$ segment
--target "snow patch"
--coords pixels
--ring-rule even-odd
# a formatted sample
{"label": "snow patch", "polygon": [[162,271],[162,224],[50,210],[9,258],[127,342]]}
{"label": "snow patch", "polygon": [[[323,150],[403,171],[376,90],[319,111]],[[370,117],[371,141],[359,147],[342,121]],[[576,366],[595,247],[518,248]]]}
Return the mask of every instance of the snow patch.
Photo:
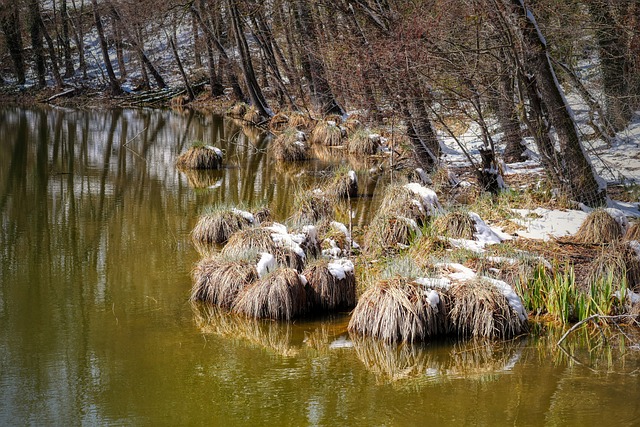
{"label": "snow patch", "polygon": [[253,214],[249,212],[241,210],[236,208],[231,208],[232,212],[243,217],[245,219],[251,223],[255,223],[255,218]]}
{"label": "snow patch", "polygon": [[259,278],[261,278],[265,275],[272,271],[276,268],[276,263],[275,258],[272,254],[264,252],[265,253],[261,253],[261,257],[256,266],[257,273]]}
{"label": "snow patch", "polygon": [[522,302],[520,298],[510,285],[503,281],[486,277],[483,279],[488,281],[492,284],[504,295],[508,302],[510,306],[517,314],[521,321],[527,321],[527,314]]}
{"label": "snow patch", "polygon": [[351,260],[344,258],[330,262],[327,266],[329,271],[333,276],[336,280],[344,280],[348,274],[354,272],[354,265]]}

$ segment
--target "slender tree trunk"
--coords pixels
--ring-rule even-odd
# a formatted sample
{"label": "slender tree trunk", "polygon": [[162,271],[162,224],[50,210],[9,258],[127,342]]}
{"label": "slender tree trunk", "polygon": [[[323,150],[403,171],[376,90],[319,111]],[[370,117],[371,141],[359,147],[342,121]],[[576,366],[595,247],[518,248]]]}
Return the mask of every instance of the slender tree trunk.
{"label": "slender tree trunk", "polygon": [[193,36],[193,48],[195,64],[196,67],[202,67],[201,43],[199,30],[197,20],[192,10],[191,11],[191,25]]}
{"label": "slender tree trunk", "polygon": [[623,33],[623,29],[618,28],[610,9],[609,1],[599,0],[589,0],[588,4],[590,13],[596,27],[596,37],[598,42],[603,86],[605,98],[605,112],[607,121],[618,131],[624,129],[628,124],[633,112],[629,102],[629,90],[625,71],[628,66],[626,54],[626,39]]}
{"label": "slender tree trunk", "polygon": [[307,69],[310,79],[310,90],[311,100],[317,110],[323,115],[334,114],[342,116],[346,113],[336,100],[326,78],[326,73],[324,65],[315,53],[318,51],[315,23],[309,3],[305,0],[296,0],[298,26],[297,24],[298,35],[303,42],[302,62],[306,64]]}
{"label": "slender tree trunk", "polygon": [[21,32],[20,17],[18,8],[14,8],[13,10],[1,10],[2,14],[0,17],[0,23],[5,36],[7,45],[12,61],[14,71],[18,84],[25,84],[25,69],[23,51],[23,46]]}
{"label": "slender tree trunk", "polygon": [[85,57],[84,42],[83,20],[82,17],[84,13],[84,1],[82,1],[79,10],[76,5],[75,0],[71,0],[74,10],[74,14],[77,18],[77,23],[72,19],[70,20],[73,29],[76,46],[78,50],[79,60],[79,67],[82,71],[83,75],[83,78],[87,79],[87,69]]}
{"label": "slender tree trunk", "polygon": [[47,43],[50,58],[51,66],[52,71],[56,85],[59,88],[63,87],[64,84],[59,71],[58,60],[53,40],[49,34],[40,15],[39,22],[41,26],[41,30]]}
{"label": "slender tree trunk", "polygon": [[[74,73],[73,58],[72,60],[71,49],[69,31],[69,15],[67,7],[67,0],[61,0],[60,12],[61,16],[62,28],[62,43],[63,49],[65,70],[64,77],[71,77]],[[79,46],[79,50],[83,49]]]}
{"label": "slender tree trunk", "polygon": [[515,103],[514,78],[507,70],[500,70],[500,76],[496,93],[497,97],[496,104],[496,114],[503,137],[502,140],[505,145],[503,156],[505,162],[510,163],[520,162],[526,160],[524,154],[527,148],[523,141],[523,136]]}
{"label": "slender tree trunk", "polygon": [[525,64],[539,94],[550,123],[556,132],[562,157],[561,162],[562,178],[568,191],[573,199],[589,206],[600,206],[606,203],[606,187],[601,189],[591,164],[581,143],[571,110],[560,87],[547,52],[546,42],[539,29],[531,11],[527,9],[522,0],[509,0],[519,14],[519,23],[525,46],[526,52]]}
{"label": "slender tree trunk", "polygon": [[117,95],[122,92],[112,66],[108,51],[108,47],[98,8],[97,0],[91,0],[93,8],[93,13],[102,53],[105,66],[107,70],[110,88],[112,95]]}
{"label": "slender tree trunk", "polygon": [[241,59],[241,64],[246,83],[252,103],[262,117],[269,117],[273,116],[273,112],[271,111],[259,85],[256,78],[247,42],[245,37],[242,23],[235,0],[228,0],[227,2],[231,14],[233,29]]}
{"label": "slender tree trunk", "polygon": [[29,0],[30,29],[31,41],[36,73],[39,87],[42,88],[46,86],[46,77],[45,75],[46,71],[45,67],[44,50],[42,39],[40,10],[39,1],[37,0]]}
{"label": "slender tree trunk", "polygon": [[167,34],[168,39],[173,53],[175,58],[181,75],[185,84],[187,92],[189,97],[189,101],[193,101],[195,99],[195,95],[189,81],[182,64],[182,62],[179,56],[177,48],[173,37],[171,37]]}
{"label": "slender tree trunk", "polygon": [[222,44],[211,29],[205,22],[198,9],[196,9],[194,5],[191,5],[191,9],[195,15],[197,20],[204,32],[210,42],[215,46],[219,53],[221,67],[225,70],[234,94],[234,97],[239,100],[244,100],[245,98],[244,94],[239,84],[238,79],[233,62],[227,54]]}

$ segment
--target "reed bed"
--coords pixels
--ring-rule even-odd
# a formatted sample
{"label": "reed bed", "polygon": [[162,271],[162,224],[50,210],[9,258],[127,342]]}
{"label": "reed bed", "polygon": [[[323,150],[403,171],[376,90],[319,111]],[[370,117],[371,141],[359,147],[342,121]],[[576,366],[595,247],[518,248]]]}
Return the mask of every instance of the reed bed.
{"label": "reed bed", "polygon": [[347,149],[350,154],[365,155],[372,155],[377,153],[380,146],[380,136],[376,134],[370,134],[366,129],[360,128],[356,128],[348,132],[349,136],[347,140]]}
{"label": "reed bed", "polygon": [[333,218],[335,211],[335,202],[332,198],[320,191],[299,191],[294,197],[294,206],[298,207],[289,220],[293,223],[300,226],[307,225],[312,225],[324,220],[329,220]]}
{"label": "reed bed", "polygon": [[314,128],[311,134],[311,138],[310,139],[313,144],[319,144],[332,147],[342,145],[342,131],[335,121],[326,120],[328,121],[319,121]]}
{"label": "reed bed", "polygon": [[435,218],[432,224],[433,231],[438,235],[456,239],[462,239],[473,240],[476,230],[475,223],[471,217],[465,212],[453,211]]}
{"label": "reed bed", "polygon": [[635,250],[627,243],[615,243],[603,249],[599,256],[592,261],[587,273],[586,282],[590,284],[596,283],[604,278],[608,278],[619,288],[623,286],[635,292],[640,290],[640,260]]}

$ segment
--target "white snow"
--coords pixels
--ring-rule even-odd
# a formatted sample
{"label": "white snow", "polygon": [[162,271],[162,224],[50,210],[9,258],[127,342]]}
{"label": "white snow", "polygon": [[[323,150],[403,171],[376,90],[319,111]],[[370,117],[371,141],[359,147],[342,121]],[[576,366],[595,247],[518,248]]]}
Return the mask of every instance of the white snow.
{"label": "white snow", "polygon": [[523,209],[512,209],[513,212],[518,214],[523,218],[510,219],[514,222],[527,228],[518,231],[518,235],[526,238],[548,240],[553,237],[561,237],[575,234],[588,214],[580,210],[552,210],[544,208],[537,208],[533,210]]}
{"label": "white snow", "polygon": [[475,223],[476,231],[474,235],[478,242],[483,243],[488,245],[501,243],[502,241],[511,239],[511,236],[498,230],[494,229],[490,227],[481,219],[479,215],[473,212],[469,212],[468,214]]}
{"label": "white snow", "polygon": [[307,280],[306,276],[302,275],[303,274],[298,274],[300,280],[303,285],[307,285],[308,284],[308,280]]}
{"label": "white snow", "polygon": [[354,265],[352,261],[346,258],[342,258],[328,263],[328,268],[330,273],[338,280],[345,280],[346,276],[354,271]]}
{"label": "white snow", "polygon": [[232,208],[232,212],[236,214],[241,216],[251,223],[255,223],[255,218],[253,214],[249,212],[241,210],[236,208]]}
{"label": "white snow", "polygon": [[354,343],[350,339],[345,336],[340,336],[340,337],[330,343],[329,348],[332,349],[350,348],[354,347]]}
{"label": "white snow", "polygon": [[330,224],[332,228],[344,234],[347,241],[351,246],[351,247],[356,249],[360,247],[357,243],[352,240],[352,238],[351,234],[348,229],[343,223],[336,221],[332,221]]}
{"label": "white snow", "polygon": [[206,145],[205,148],[207,148],[207,149],[215,152],[217,156],[221,159],[223,156],[223,152],[218,148],[210,145]]}
{"label": "white snow", "polygon": [[415,171],[419,177],[423,185],[424,183],[425,185],[431,183],[431,181],[425,171],[421,168],[416,168]]}
{"label": "white snow", "polygon": [[417,278],[413,281],[416,283],[424,286],[428,288],[448,289],[451,285],[451,281],[447,278],[441,277],[443,278],[434,278],[424,277],[422,278]]}
{"label": "white snow", "polygon": [[500,290],[507,300],[510,306],[517,314],[521,321],[525,321],[527,318],[527,314],[522,302],[520,298],[510,285],[503,281],[486,277],[483,279],[486,280],[493,284],[498,290]]}
{"label": "white snow", "polygon": [[417,183],[410,183],[403,186],[407,189],[421,198],[421,202],[423,206],[427,213],[432,214],[442,210],[441,206],[438,200],[437,194],[432,190]]}
{"label": "white snow", "polygon": [[304,259],[306,255],[300,244],[306,240],[307,236],[304,234],[289,234],[285,225],[278,223],[274,223],[265,229],[272,231],[271,237],[275,244],[283,248],[292,250],[299,256]]}
{"label": "white snow", "polygon": [[330,248],[322,250],[322,254],[329,257],[334,258],[339,258],[342,252],[342,251],[337,245],[334,239],[327,239],[325,240],[330,246]]}
{"label": "white snow", "polygon": [[355,172],[356,171],[350,170],[348,173],[349,178],[351,182],[357,184],[358,180],[357,181],[357,176]]}
{"label": "white snow", "polygon": [[441,268],[449,272],[447,275],[451,280],[458,281],[465,281],[474,279],[477,275],[473,270],[461,264],[457,263],[436,263],[435,267]]}
{"label": "white snow", "polygon": [[624,212],[618,209],[614,208],[606,208],[605,211],[616,221],[623,231],[623,233],[625,233],[629,227],[629,223],[627,218]]}
{"label": "white snow", "polygon": [[256,269],[259,277],[261,278],[269,272],[274,270],[276,267],[276,263],[275,258],[272,254],[264,252],[265,253],[261,253],[261,257],[256,266]]}
{"label": "white snow", "polygon": [[439,295],[437,291],[432,289],[433,290],[430,290],[426,296],[427,296],[427,300],[432,308],[437,309],[438,305],[440,301]]}

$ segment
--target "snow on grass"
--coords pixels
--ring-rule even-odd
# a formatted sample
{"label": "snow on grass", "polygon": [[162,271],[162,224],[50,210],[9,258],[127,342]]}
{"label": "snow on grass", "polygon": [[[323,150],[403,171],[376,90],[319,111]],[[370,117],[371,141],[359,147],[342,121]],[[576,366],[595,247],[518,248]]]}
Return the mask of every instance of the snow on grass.
{"label": "snow on grass", "polygon": [[351,234],[348,229],[343,223],[336,221],[332,221],[330,224],[332,228],[344,234],[347,242],[351,245],[351,247],[355,249],[360,248],[360,247],[357,243],[352,240],[352,238]]}
{"label": "snow on grass", "polygon": [[342,258],[328,263],[327,267],[329,271],[335,279],[340,280],[344,280],[347,274],[354,272],[354,265],[352,261],[346,258]]}
{"label": "snow on grass", "polygon": [[486,277],[484,279],[491,283],[494,286],[504,295],[508,302],[510,306],[517,314],[519,318],[524,322],[527,318],[527,313],[520,298],[510,285],[503,281]]}
{"label": "snow on grass", "polygon": [[471,269],[459,263],[436,263],[435,267],[444,269],[447,273],[448,278],[455,281],[467,281],[476,278],[477,274]]}
{"label": "snow on grass", "polygon": [[255,218],[253,214],[249,212],[235,208],[231,208],[232,212],[243,217],[245,219],[250,223],[252,224],[255,222]]}
{"label": "snow on grass", "polygon": [[300,244],[304,242],[308,237],[303,233],[297,234],[289,234],[286,226],[279,223],[274,223],[265,229],[272,231],[271,237],[275,244],[285,249],[290,249],[303,259],[304,259],[306,255]]}
{"label": "snow on grass", "polygon": [[258,272],[258,277],[262,278],[265,275],[272,271],[276,268],[276,263],[275,258],[272,254],[264,252],[265,253],[261,253],[261,257],[256,266],[257,274]]}
{"label": "snow on grass", "polygon": [[438,200],[437,194],[432,190],[417,183],[410,183],[403,186],[407,189],[413,193],[421,198],[420,202],[428,214],[433,214],[441,211],[442,208]]}

